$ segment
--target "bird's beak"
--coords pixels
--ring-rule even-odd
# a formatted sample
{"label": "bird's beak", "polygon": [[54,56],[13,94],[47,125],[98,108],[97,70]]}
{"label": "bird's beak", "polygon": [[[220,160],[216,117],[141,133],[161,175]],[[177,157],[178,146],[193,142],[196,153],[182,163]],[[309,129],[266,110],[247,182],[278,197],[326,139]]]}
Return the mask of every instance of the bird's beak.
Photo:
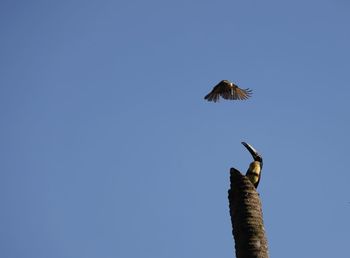
{"label": "bird's beak", "polygon": [[262,156],[249,144],[245,142],[242,142],[242,143],[247,149],[250,153],[255,161],[257,161],[261,162],[262,165]]}

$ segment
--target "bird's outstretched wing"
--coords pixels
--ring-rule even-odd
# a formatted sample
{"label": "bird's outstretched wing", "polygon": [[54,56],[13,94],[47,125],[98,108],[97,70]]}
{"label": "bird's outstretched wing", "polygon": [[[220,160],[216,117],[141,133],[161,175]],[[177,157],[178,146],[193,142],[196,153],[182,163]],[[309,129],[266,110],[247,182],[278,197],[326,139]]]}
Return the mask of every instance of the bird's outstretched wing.
{"label": "bird's outstretched wing", "polygon": [[226,92],[230,91],[230,84],[225,81],[220,81],[212,90],[209,94],[206,95],[204,99],[208,100],[209,101],[217,102],[222,94],[226,93]]}
{"label": "bird's outstretched wing", "polygon": [[222,80],[216,85],[210,93],[206,95],[204,99],[208,100],[209,101],[217,102],[219,100],[220,96],[225,99],[230,100],[244,100],[248,98],[252,95],[252,91],[248,88],[249,89],[242,89],[237,86],[237,85],[233,84],[233,87],[230,82],[226,80]]}
{"label": "bird's outstretched wing", "polygon": [[229,91],[231,92],[225,92],[221,95],[224,99],[235,100],[245,100],[252,96],[252,90],[248,89],[250,88],[242,89],[237,86],[235,84],[234,87]]}

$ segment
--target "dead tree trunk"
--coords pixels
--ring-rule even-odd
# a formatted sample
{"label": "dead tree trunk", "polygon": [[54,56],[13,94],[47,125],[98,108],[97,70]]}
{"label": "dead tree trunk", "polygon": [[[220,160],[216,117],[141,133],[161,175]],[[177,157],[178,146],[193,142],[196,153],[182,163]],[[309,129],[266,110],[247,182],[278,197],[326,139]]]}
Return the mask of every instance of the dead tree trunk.
{"label": "dead tree trunk", "polygon": [[258,193],[253,185],[246,176],[242,175],[238,170],[231,168],[230,173],[230,179],[231,185],[228,194],[230,213],[235,243],[236,257],[239,258],[268,258],[268,247],[264,229],[261,204]]}

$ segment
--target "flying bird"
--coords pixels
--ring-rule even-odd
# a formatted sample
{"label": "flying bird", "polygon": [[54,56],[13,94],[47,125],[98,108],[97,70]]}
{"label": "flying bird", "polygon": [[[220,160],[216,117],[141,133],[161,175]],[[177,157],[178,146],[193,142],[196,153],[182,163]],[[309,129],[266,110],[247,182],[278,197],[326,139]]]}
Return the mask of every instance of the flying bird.
{"label": "flying bird", "polygon": [[247,171],[246,175],[252,183],[253,184],[255,188],[257,188],[260,181],[262,168],[263,166],[263,160],[261,155],[249,144],[245,142],[242,142],[242,143],[248,150],[252,156],[254,160],[252,163],[251,162]]}
{"label": "flying bird", "polygon": [[252,91],[248,88],[246,89],[242,89],[233,83],[227,80],[222,80],[213,88],[211,92],[204,97],[205,100],[217,102],[219,100],[220,96],[225,99],[230,100],[243,100],[247,99],[252,95]]}

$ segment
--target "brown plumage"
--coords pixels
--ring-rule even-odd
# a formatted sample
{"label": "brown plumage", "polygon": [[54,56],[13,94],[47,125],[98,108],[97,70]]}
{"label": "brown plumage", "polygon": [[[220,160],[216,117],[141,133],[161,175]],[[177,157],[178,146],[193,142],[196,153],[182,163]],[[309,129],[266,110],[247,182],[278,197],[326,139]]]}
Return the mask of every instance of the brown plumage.
{"label": "brown plumage", "polygon": [[217,102],[219,100],[220,96],[225,99],[232,100],[243,100],[247,99],[252,95],[252,91],[248,88],[246,89],[242,89],[240,88],[236,85],[227,80],[222,80],[215,86],[211,92],[204,97],[205,100]]}

